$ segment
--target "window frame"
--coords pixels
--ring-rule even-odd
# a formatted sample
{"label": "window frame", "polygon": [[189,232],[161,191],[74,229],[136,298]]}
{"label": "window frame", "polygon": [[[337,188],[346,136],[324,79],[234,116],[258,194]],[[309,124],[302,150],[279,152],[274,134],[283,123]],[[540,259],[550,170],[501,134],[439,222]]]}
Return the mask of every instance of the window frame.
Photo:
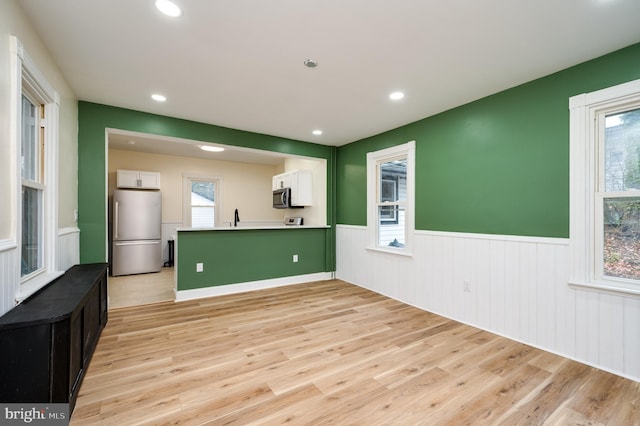
{"label": "window frame", "polygon": [[[37,232],[38,265],[36,269],[23,275],[21,271],[21,283],[24,283],[44,272],[43,246],[44,240],[43,225],[44,227],[44,214],[43,210],[44,196],[47,187],[44,178],[44,153],[43,128],[42,124],[44,107],[30,92],[29,88],[22,87],[21,100],[25,99],[35,108],[34,125],[34,137],[33,144],[30,155],[30,159],[36,160],[33,163],[35,170],[32,171],[35,176],[24,176],[22,172],[22,166],[20,175],[21,181],[22,204],[21,211],[21,269],[24,262],[24,258],[23,254],[24,250],[22,246],[24,242],[24,228],[25,224],[24,219],[25,215],[23,211],[24,207],[24,190],[28,189],[36,191],[38,201],[36,207],[38,211],[35,218],[37,222],[36,226]],[[22,153],[24,146],[24,138],[25,134],[24,129],[24,108],[21,107],[20,123],[21,161],[25,161],[22,157]]]}
{"label": "window frame", "polygon": [[16,162],[15,171],[16,191],[14,196],[16,209],[16,241],[18,252],[18,259],[22,259],[22,191],[23,183],[21,167],[22,125],[22,99],[23,93],[31,101],[43,108],[43,116],[38,124],[42,128],[39,132],[43,146],[41,170],[42,205],[40,218],[42,226],[42,268],[21,277],[21,267],[17,268],[15,295],[16,303],[19,303],[62,274],[58,269],[57,231],[58,213],[58,159],[59,113],[60,98],[25,50],[21,42],[16,37],[10,36],[11,58],[11,100],[13,107],[11,142],[15,155]]}
{"label": "window frame", "polygon": [[[214,215],[214,227],[221,227],[222,197],[223,178],[214,176],[187,174],[183,174],[183,227],[188,228],[192,228],[192,213],[191,194],[192,182],[196,181],[213,182],[215,183],[215,194]],[[201,229],[209,229],[207,228],[198,228]]]}
{"label": "window frame", "polygon": [[[603,276],[603,219],[602,205],[604,198],[615,198],[616,193],[602,191],[600,187],[603,177],[601,162],[604,142],[604,115],[640,108],[640,79],[629,82],[589,93],[574,96],[569,99],[570,119],[570,259],[569,284],[574,287],[609,293],[620,293],[628,295],[640,296],[640,284],[626,279]],[[640,191],[630,191],[623,196],[638,196]]]}
{"label": "window frame", "polygon": [[[371,250],[405,256],[413,256],[413,240],[415,217],[414,213],[415,197],[415,140],[403,144],[372,152],[368,152],[366,157],[367,171],[367,221],[368,243],[366,249]],[[403,157],[406,157],[407,164],[406,201],[389,204],[383,204],[378,200],[381,188],[380,164]],[[405,221],[404,226],[405,240],[404,247],[382,246],[378,245],[380,225],[378,221],[378,209],[380,205],[404,205],[405,213]]]}

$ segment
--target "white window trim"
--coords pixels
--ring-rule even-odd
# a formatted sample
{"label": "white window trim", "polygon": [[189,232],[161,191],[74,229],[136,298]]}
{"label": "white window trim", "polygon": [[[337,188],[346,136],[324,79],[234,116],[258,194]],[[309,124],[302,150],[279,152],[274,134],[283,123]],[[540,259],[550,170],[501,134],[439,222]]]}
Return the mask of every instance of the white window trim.
{"label": "white window trim", "polygon": [[223,178],[218,176],[213,176],[183,173],[183,227],[188,228],[192,228],[191,217],[191,181],[216,181],[216,198],[214,210],[214,226],[217,227],[221,226],[222,199],[223,183]]}
{"label": "white window trim", "polygon": [[[405,256],[412,256],[413,252],[413,237],[415,229],[415,217],[414,213],[415,197],[415,141],[410,141],[404,144],[377,151],[367,153],[367,223],[368,243],[366,249],[371,250]],[[401,248],[389,247],[383,247],[378,245],[377,201],[377,190],[378,186],[377,165],[381,160],[405,155],[407,158],[407,200],[405,206],[405,247]]]}
{"label": "white window trim", "polygon": [[640,296],[640,285],[616,279],[599,277],[597,271],[598,263],[596,223],[598,156],[597,148],[598,128],[596,121],[599,114],[608,110],[624,108],[625,105],[640,102],[640,79],[594,92],[571,97],[569,101],[570,117],[570,257],[569,284],[574,287],[608,293]]}
{"label": "white window trim", "polygon": [[16,210],[16,238],[17,250],[20,250],[22,234],[21,229],[22,200],[20,187],[22,182],[20,162],[21,142],[21,102],[23,82],[29,86],[30,90],[45,107],[45,121],[44,142],[45,146],[44,161],[45,174],[43,178],[46,186],[43,202],[43,268],[40,273],[29,276],[23,281],[20,277],[20,268],[17,268],[15,295],[17,304],[62,274],[57,268],[58,179],[58,155],[59,111],[60,99],[58,94],[49,83],[26,52],[21,42],[16,37],[10,36],[11,60],[11,101],[15,112],[11,119],[10,141],[16,161],[15,169],[17,186],[14,195]]}

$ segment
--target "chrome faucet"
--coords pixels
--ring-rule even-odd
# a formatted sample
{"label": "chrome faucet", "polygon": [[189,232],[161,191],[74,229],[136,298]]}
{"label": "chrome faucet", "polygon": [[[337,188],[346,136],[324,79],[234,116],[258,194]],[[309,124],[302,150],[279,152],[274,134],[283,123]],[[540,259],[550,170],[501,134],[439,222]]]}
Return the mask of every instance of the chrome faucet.
{"label": "chrome faucet", "polygon": [[239,214],[238,209],[235,209],[234,216],[234,227],[237,227],[238,222],[240,222]]}

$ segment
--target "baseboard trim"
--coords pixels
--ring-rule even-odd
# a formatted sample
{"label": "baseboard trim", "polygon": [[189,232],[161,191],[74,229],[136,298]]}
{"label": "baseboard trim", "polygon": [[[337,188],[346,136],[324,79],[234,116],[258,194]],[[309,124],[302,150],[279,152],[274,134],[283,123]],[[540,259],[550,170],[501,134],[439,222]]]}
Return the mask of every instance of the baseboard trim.
{"label": "baseboard trim", "polygon": [[188,290],[180,290],[176,291],[176,302],[191,300],[209,297],[239,293],[256,290],[266,289],[315,281],[321,281],[333,279],[333,272],[322,272],[318,273],[294,276],[263,280],[233,284],[201,288]]}

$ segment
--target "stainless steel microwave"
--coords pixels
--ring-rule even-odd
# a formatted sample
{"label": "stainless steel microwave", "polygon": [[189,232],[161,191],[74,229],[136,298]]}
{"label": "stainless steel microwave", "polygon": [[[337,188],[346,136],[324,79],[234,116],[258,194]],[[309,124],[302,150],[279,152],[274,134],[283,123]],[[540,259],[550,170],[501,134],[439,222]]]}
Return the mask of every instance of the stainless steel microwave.
{"label": "stainless steel microwave", "polygon": [[279,189],[273,190],[273,208],[283,209],[290,208],[291,190],[290,188],[281,188]]}

